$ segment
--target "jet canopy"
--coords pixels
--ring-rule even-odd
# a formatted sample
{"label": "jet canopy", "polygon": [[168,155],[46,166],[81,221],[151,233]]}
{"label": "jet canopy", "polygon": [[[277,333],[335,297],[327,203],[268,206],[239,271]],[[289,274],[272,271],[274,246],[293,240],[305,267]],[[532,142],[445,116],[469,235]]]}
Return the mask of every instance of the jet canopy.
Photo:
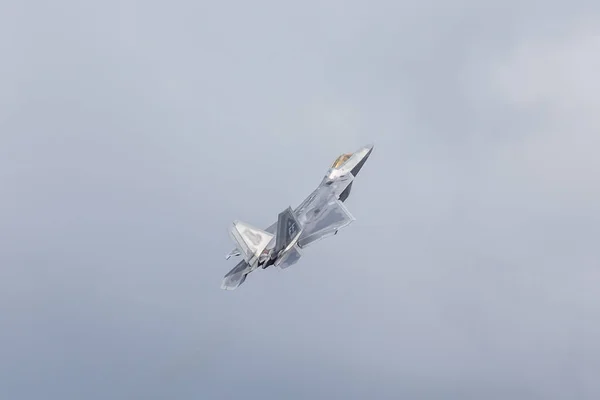
{"label": "jet canopy", "polygon": [[331,167],[331,168],[336,169],[342,166],[352,155],[351,153],[349,154],[343,154],[338,157],[334,162]]}

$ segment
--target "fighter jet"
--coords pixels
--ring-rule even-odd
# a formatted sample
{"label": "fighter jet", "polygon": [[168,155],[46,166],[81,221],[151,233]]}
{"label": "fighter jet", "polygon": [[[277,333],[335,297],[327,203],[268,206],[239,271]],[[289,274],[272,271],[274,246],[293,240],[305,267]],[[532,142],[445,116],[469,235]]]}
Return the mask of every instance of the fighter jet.
{"label": "fighter jet", "polygon": [[272,265],[283,270],[296,263],[301,258],[301,250],[324,238],[337,234],[339,230],[351,224],[355,219],[346,208],[344,204],[350,194],[353,182],[373,150],[373,145],[366,145],[355,152],[340,155],[333,163],[316,189],[295,209],[289,207],[277,215],[279,220],[264,230],[240,221],[234,221],[229,233],[237,248],[226,255],[226,259],[233,257],[242,256],[242,260],[228,273],[224,277],[221,288],[227,290],[233,290],[243,284],[249,273],[260,267],[265,269]]}

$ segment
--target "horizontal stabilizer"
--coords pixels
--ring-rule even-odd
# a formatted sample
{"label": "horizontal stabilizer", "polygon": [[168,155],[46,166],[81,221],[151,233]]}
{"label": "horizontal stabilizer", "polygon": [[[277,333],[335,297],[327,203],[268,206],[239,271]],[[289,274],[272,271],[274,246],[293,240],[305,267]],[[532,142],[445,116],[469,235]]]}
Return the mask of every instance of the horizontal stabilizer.
{"label": "horizontal stabilizer", "polygon": [[228,273],[225,275],[221,285],[221,288],[225,290],[233,290],[240,286],[245,281],[247,276],[251,269],[248,263],[244,260],[242,260]]}
{"label": "horizontal stabilizer", "polygon": [[239,221],[235,221],[230,231],[230,235],[232,238],[244,259],[250,266],[255,266],[258,262],[259,257],[274,237],[274,235],[245,223]]}
{"label": "horizontal stabilizer", "polygon": [[284,253],[282,257],[278,259],[275,263],[275,267],[277,267],[280,269],[285,269],[293,265],[298,262],[301,257],[301,253],[299,248],[296,244],[288,250],[288,251]]}

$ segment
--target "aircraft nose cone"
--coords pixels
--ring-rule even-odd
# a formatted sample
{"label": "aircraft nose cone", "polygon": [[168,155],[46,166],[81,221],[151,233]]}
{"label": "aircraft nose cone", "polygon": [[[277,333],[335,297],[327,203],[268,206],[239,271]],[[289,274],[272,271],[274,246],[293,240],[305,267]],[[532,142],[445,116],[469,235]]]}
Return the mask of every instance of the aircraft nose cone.
{"label": "aircraft nose cone", "polygon": [[368,150],[367,152],[358,163],[352,170],[351,172],[354,177],[356,177],[365,163],[369,157],[374,147],[373,143],[368,145],[364,146],[362,150]]}

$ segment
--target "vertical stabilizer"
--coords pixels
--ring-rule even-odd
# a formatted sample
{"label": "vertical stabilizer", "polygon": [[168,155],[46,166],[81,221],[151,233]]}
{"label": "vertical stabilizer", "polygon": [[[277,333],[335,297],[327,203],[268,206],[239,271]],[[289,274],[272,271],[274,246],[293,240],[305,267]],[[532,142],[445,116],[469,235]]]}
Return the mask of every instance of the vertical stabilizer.
{"label": "vertical stabilizer", "polygon": [[274,237],[274,235],[240,221],[235,221],[230,231],[230,235],[241,253],[245,261],[252,267],[258,264],[259,257]]}
{"label": "vertical stabilizer", "polygon": [[277,230],[275,249],[276,254],[283,250],[285,251],[292,247],[298,239],[302,231],[302,227],[294,214],[292,208],[290,207],[280,213],[278,217]]}

